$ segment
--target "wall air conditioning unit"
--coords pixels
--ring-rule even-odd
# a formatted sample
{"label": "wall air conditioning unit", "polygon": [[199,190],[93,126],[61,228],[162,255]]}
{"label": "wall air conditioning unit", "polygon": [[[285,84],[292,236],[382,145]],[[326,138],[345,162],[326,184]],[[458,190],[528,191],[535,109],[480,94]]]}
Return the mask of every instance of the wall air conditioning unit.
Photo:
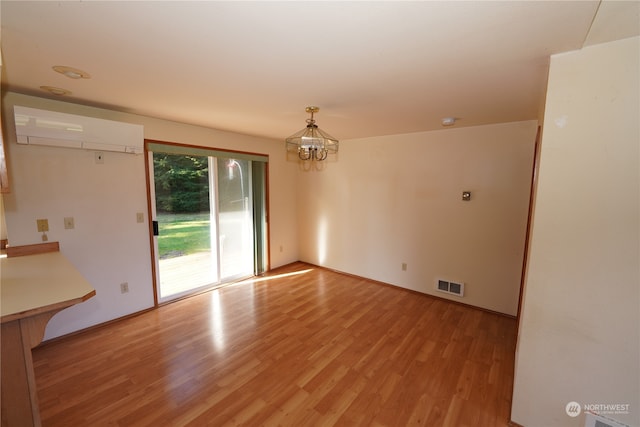
{"label": "wall air conditioning unit", "polygon": [[46,146],[139,154],[143,152],[144,141],[143,126],[139,125],[38,109],[19,106],[14,106],[14,112],[17,140],[17,144]]}

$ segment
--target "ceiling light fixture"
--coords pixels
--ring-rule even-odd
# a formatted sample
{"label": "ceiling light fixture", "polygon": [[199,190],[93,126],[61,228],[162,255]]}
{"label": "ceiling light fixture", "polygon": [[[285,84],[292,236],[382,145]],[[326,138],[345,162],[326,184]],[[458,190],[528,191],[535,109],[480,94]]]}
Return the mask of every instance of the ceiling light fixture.
{"label": "ceiling light fixture", "polygon": [[52,66],[53,70],[70,78],[75,79],[87,79],[91,78],[90,74],[86,72],[72,67],[64,66],[56,65],[58,66]]}
{"label": "ceiling light fixture", "polygon": [[40,90],[41,89],[55,95],[59,96],[70,95],[72,92],[68,90],[62,88],[50,86],[40,86]]}
{"label": "ceiling light fixture", "polygon": [[339,141],[322,130],[315,124],[314,115],[319,111],[319,107],[309,106],[304,110],[312,116],[306,120],[307,124],[305,128],[285,139],[288,152],[297,152],[298,156],[301,160],[316,160],[321,161],[326,159],[329,153],[334,154],[338,152]]}

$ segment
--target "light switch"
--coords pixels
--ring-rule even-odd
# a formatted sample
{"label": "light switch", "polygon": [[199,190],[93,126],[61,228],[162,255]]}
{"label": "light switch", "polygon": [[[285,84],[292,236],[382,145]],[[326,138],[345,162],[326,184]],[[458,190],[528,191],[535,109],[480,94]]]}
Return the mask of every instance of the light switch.
{"label": "light switch", "polygon": [[144,214],[142,212],[138,212],[136,215],[137,224],[138,223],[143,223],[144,221]]}
{"label": "light switch", "polygon": [[45,232],[49,231],[48,220],[49,219],[37,219],[37,231],[40,232]]}

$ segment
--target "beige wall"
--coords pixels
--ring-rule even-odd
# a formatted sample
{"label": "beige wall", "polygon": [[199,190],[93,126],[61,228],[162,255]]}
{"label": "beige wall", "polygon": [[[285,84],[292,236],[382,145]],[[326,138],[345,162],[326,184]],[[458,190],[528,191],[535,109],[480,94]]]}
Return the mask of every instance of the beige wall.
{"label": "beige wall", "polygon": [[[143,124],[145,138],[269,154],[269,173],[271,266],[276,267],[298,260],[296,217],[296,164],[286,161],[283,142],[225,132],[135,115],[71,104],[7,92],[3,98],[3,125],[8,152],[11,192],[3,197],[9,242],[13,245],[39,243],[42,235],[36,231],[36,218],[48,218],[50,228],[49,241],[59,241],[63,252],[96,289],[98,295],[86,302],[63,311],[50,321],[45,338],[50,338],[123,316],[153,306],[153,295],[148,227],[144,156],[106,152],[104,164],[96,165],[92,151],[36,146],[16,145],[13,121],[13,104],[139,124]],[[64,230],[63,217],[74,216],[75,230]],[[119,285],[128,281],[130,290],[129,294],[120,294]],[[145,212],[145,224],[136,223],[136,212]]]}
{"label": "beige wall", "polygon": [[584,414],[571,419],[565,412],[566,403],[573,401],[582,404],[630,404],[630,414],[611,414],[607,416],[634,426],[640,425],[640,173],[640,108],[639,63],[640,39],[636,37],[553,56],[551,63],[530,256],[518,344],[512,417],[513,421],[525,426],[584,426]]}
{"label": "beige wall", "polygon": [[[537,121],[528,121],[486,126],[451,128],[435,131],[342,141],[338,161],[326,163],[324,171],[300,172],[298,185],[300,254],[302,260],[425,293],[436,295],[511,315],[516,315],[520,281]],[[435,291],[436,278],[465,283],[465,296],[460,298]],[[473,192],[471,201],[463,202],[460,195],[466,190]],[[401,263],[407,263],[407,270],[402,272]]]}

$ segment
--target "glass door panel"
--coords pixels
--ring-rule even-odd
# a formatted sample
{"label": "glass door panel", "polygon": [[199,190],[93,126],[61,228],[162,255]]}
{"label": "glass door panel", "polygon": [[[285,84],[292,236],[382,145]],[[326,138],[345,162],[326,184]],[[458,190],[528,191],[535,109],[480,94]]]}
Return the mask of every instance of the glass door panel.
{"label": "glass door panel", "polygon": [[211,162],[208,156],[190,156],[160,153],[153,153],[153,170],[155,201],[155,216],[157,223],[158,235],[156,240],[158,297],[161,302],[184,295],[219,282],[217,246],[210,243],[217,240],[216,221],[214,173],[212,173],[211,166],[215,167],[215,162]]}
{"label": "glass door panel", "polygon": [[220,269],[222,281],[252,275],[254,267],[253,256],[253,244],[254,246],[251,187],[251,162],[247,160],[217,158],[218,183],[218,203],[219,237]]}

